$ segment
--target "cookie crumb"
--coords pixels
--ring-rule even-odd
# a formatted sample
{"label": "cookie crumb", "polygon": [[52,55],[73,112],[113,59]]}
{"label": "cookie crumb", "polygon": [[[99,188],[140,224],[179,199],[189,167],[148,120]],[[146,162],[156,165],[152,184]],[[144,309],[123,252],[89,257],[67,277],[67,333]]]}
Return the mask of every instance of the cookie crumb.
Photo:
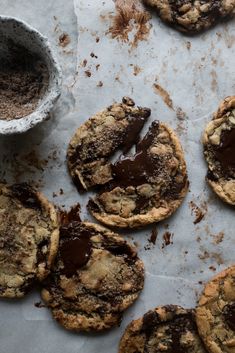
{"label": "cookie crumb", "polygon": [[87,77],[91,77],[91,73],[88,69],[87,71],[86,69],[85,74]]}
{"label": "cookie crumb", "polygon": [[90,52],[90,56],[93,58],[97,59],[99,57],[92,52],[91,54]]}
{"label": "cookie crumb", "polygon": [[205,217],[206,211],[201,209],[199,206],[197,206],[195,202],[191,201],[190,202],[191,212],[192,216],[194,213],[195,218],[193,222],[195,224],[197,224]]}
{"label": "cookie crumb", "polygon": [[66,47],[71,41],[69,35],[66,33],[62,33],[59,37],[59,45],[62,47]]}
{"label": "cookie crumb", "polygon": [[34,302],[34,306],[38,308],[46,308],[46,305],[44,304],[40,301],[35,303]]}
{"label": "cookie crumb", "polygon": [[134,65],[133,70],[133,75],[136,76],[143,70],[137,65]]}
{"label": "cookie crumb", "polygon": [[189,41],[187,41],[186,44],[187,49],[190,50],[191,48],[191,42]]}
{"label": "cookie crumb", "polygon": [[149,242],[155,245],[156,243],[157,236],[158,234],[157,227],[155,224],[154,227],[152,229],[150,238],[148,240]]}
{"label": "cookie crumb", "polygon": [[168,92],[158,84],[156,83],[154,83],[153,86],[155,93],[159,95],[163,100],[166,105],[171,109],[174,110],[173,106],[173,102]]}
{"label": "cookie crumb", "polygon": [[213,242],[214,244],[218,244],[222,242],[224,238],[224,233],[222,232],[220,232],[216,235],[212,235],[213,239],[214,238]]}
{"label": "cookie crumb", "polygon": [[181,109],[183,108],[178,107],[176,111],[176,115],[177,119],[182,121],[185,120],[186,116],[186,113]]}
{"label": "cookie crumb", "polygon": [[99,81],[97,85],[97,87],[102,87],[103,86],[103,82],[101,81]]}
{"label": "cookie crumb", "polygon": [[173,233],[171,233],[168,231],[164,233],[163,236],[164,243],[162,243],[162,249],[169,245],[172,245],[173,243]]}
{"label": "cookie crumb", "polygon": [[87,59],[84,59],[82,63],[82,66],[85,67],[86,67],[87,63]]}

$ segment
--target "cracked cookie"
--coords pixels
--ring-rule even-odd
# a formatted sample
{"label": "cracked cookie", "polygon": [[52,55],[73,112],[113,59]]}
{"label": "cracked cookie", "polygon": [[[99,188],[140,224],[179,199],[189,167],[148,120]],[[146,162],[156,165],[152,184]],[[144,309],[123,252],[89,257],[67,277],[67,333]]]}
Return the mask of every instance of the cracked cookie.
{"label": "cracked cookie", "polygon": [[123,97],[122,103],[115,103],[99,113],[93,116],[80,127],[77,130],[70,142],[67,153],[67,158],[69,171],[75,184],[79,190],[86,190],[93,186],[102,185],[112,179],[111,165],[109,158],[114,154],[117,149],[122,149],[125,154],[132,146],[138,138],[139,134],[151,112],[148,108],[135,107],[133,100],[127,97]]}
{"label": "cracked cookie", "polygon": [[199,332],[209,352],[214,353],[235,353],[235,266],[226,269],[214,277],[211,281],[206,284],[204,291],[199,301],[199,304],[196,310],[196,319]]}
{"label": "cracked cookie", "polygon": [[119,353],[153,353],[157,352],[176,353],[206,353],[204,345],[199,336],[196,325],[194,311],[189,309],[184,309],[178,306],[172,305],[158,307],[154,310],[150,310],[141,318],[133,321],[128,325],[120,342],[119,349]]}
{"label": "cracked cookie", "polygon": [[181,204],[188,189],[188,183],[186,166],[182,149],[178,138],[171,128],[165,124],[154,120],[146,136],[136,144],[136,151],[134,155],[125,155],[121,157],[115,163],[111,165],[112,175],[112,180],[105,184],[97,196],[89,201],[88,208],[91,214],[99,221],[109,226],[124,227],[137,227],[160,221],[170,216]]}
{"label": "cracked cookie", "polygon": [[227,97],[221,104],[212,121],[206,126],[203,137],[204,153],[208,166],[207,181],[217,195],[224,201],[232,205],[235,205],[235,96]]}
{"label": "cracked cookie", "polygon": [[57,215],[53,205],[40,193],[36,191],[26,183],[10,185],[0,183],[0,297],[6,297],[11,298],[24,296],[28,291],[36,280],[43,280],[48,274],[57,250],[59,238],[59,229]]}
{"label": "cracked cookie", "polygon": [[221,20],[234,14],[235,10],[235,0],[143,0],[146,4],[151,6],[155,8],[160,18],[167,23],[174,27],[180,31],[193,34],[199,32],[208,28],[212,26],[217,22]]}
{"label": "cracked cookie", "polygon": [[70,330],[81,331],[99,331],[110,328],[117,325],[121,322],[123,312],[137,299],[143,287],[144,281],[144,269],[142,261],[138,258],[135,248],[130,245],[120,236],[98,225],[86,222],[79,222],[70,220],[70,222],[61,226],[60,235],[60,243],[57,257],[51,275],[46,279],[42,293],[42,297],[46,304],[52,311],[52,315],[61,325]]}

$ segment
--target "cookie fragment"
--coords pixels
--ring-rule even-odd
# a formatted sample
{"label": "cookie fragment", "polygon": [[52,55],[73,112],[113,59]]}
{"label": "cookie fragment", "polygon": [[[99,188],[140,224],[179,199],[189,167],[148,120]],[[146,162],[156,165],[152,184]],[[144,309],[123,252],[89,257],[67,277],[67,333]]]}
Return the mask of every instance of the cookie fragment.
{"label": "cookie fragment", "polygon": [[121,103],[116,103],[110,106],[106,109],[92,117],[80,127],[77,130],[70,142],[68,147],[67,158],[69,171],[75,184],[79,190],[86,190],[94,186],[102,185],[112,179],[111,165],[109,158],[114,154],[117,149],[122,149],[125,154],[138,139],[139,134],[145,123],[150,115],[151,111],[147,108],[135,107],[134,101],[128,97],[124,97]]}
{"label": "cookie fragment", "polygon": [[215,276],[212,280],[207,283],[196,310],[196,319],[200,336],[201,336],[209,352],[214,353],[235,353],[235,266],[228,268]]}
{"label": "cookie fragment", "polygon": [[25,295],[31,287],[35,281],[44,279],[48,275],[57,250],[59,237],[59,227],[56,212],[53,205],[47,201],[44,196],[25,183],[10,185],[0,183],[0,297],[21,297]]}
{"label": "cookie fragment", "polygon": [[189,309],[184,309],[178,306],[172,305],[159,307],[154,310],[149,311],[141,318],[133,321],[128,325],[120,342],[119,349],[119,353],[153,353],[157,352],[176,353],[206,353],[206,351],[198,333],[195,321],[194,311]]}
{"label": "cookie fragment", "polygon": [[203,137],[204,153],[208,166],[207,181],[217,195],[224,201],[232,205],[235,205],[235,96],[231,96],[226,98],[221,104],[212,121],[206,126]]}
{"label": "cookie fragment", "polygon": [[123,312],[137,299],[143,287],[144,279],[144,270],[142,261],[137,256],[136,250],[121,237],[107,229],[92,223],[73,221],[61,227],[59,249],[53,270],[51,276],[46,280],[42,293],[42,297],[49,308],[51,308],[53,317],[63,326],[67,329],[78,331],[99,331],[110,328],[119,324],[121,320]]}
{"label": "cookie fragment", "polygon": [[120,227],[137,227],[163,220],[172,214],[180,206],[188,188],[188,181],[185,161],[181,145],[176,135],[171,128],[165,124],[158,121],[154,121],[145,137],[136,144],[136,151],[134,155],[125,155],[119,158],[119,160],[111,166],[112,174],[112,179],[101,190],[97,196],[89,201],[88,208],[92,215],[98,220],[106,225]]}
{"label": "cookie fragment", "polygon": [[191,34],[199,32],[213,26],[216,23],[227,17],[231,17],[235,11],[235,0],[143,0],[146,4],[151,6],[156,9],[157,13],[162,20],[179,30],[179,31],[189,33]]}

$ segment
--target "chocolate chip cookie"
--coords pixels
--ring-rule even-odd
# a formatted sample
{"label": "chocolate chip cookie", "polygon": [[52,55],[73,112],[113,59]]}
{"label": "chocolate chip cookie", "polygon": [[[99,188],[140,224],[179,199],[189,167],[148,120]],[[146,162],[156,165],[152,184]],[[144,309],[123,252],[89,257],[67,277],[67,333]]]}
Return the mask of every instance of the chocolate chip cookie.
{"label": "chocolate chip cookie", "polygon": [[184,309],[178,306],[171,305],[167,306],[162,306],[148,312],[141,318],[131,322],[127,327],[123,336],[120,342],[119,353],[153,353],[157,352],[176,353],[206,353],[203,343],[199,337],[195,321],[194,311],[189,309]]}
{"label": "chocolate chip cookie", "polygon": [[57,250],[59,238],[59,229],[57,215],[53,205],[49,203],[44,196],[25,183],[10,186],[6,184],[0,183],[0,297],[22,297],[31,287],[36,280],[43,280],[48,274]]}
{"label": "chocolate chip cookie", "polygon": [[78,331],[99,331],[110,328],[119,324],[121,320],[123,312],[137,299],[143,287],[144,279],[144,270],[142,261],[137,256],[136,250],[121,237],[107,229],[92,223],[72,221],[67,224],[62,225],[60,233],[60,244],[56,260],[51,274],[46,280],[42,293],[42,297],[49,308],[51,308],[53,317],[63,326],[67,329]]}
{"label": "chocolate chip cookie", "polygon": [[144,0],[145,3],[155,8],[158,14],[162,20],[179,30],[183,32],[190,33],[196,33],[201,31],[210,27],[223,18],[228,17],[234,14],[235,8],[235,0]]}
{"label": "chocolate chip cookie", "polygon": [[233,266],[216,275],[205,287],[205,289],[199,301],[199,304],[196,310],[196,319],[199,332],[209,352],[214,353],[235,353],[235,266]]}
{"label": "chocolate chip cookie", "polygon": [[69,144],[67,155],[68,167],[73,180],[79,190],[86,190],[93,186],[102,185],[112,179],[111,163],[109,159],[117,149],[122,149],[125,153],[131,148],[133,144],[138,138],[139,134],[150,114],[150,109],[146,108],[136,107],[132,99],[124,97],[121,103],[115,103],[103,111],[93,116],[78,129]]}
{"label": "chocolate chip cookie", "polygon": [[119,227],[137,227],[160,221],[168,217],[180,206],[188,188],[188,183],[186,166],[182,149],[178,138],[171,128],[164,123],[155,120],[150,127],[148,132],[142,140],[136,143],[136,151],[134,154],[121,156],[118,161],[111,165],[111,174],[112,178],[101,190],[95,198],[90,200],[88,204],[88,209],[95,218],[101,222],[107,225]]}
{"label": "chocolate chip cookie", "polygon": [[220,106],[212,121],[206,126],[203,137],[204,153],[208,166],[207,181],[217,195],[224,201],[232,205],[235,205],[235,96],[232,96],[225,99]]}

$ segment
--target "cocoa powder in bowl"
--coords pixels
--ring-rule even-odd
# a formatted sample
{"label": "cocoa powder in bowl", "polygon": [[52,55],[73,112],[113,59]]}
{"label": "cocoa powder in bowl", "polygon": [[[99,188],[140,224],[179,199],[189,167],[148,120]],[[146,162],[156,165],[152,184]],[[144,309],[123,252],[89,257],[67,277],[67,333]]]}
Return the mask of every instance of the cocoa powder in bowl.
{"label": "cocoa powder in bowl", "polygon": [[2,52],[0,59],[0,120],[10,120],[22,118],[32,113],[47,90],[49,82],[49,73],[46,65],[39,56],[33,53],[29,52],[29,50],[24,47],[13,42],[13,41],[6,38],[3,44],[4,50]]}

